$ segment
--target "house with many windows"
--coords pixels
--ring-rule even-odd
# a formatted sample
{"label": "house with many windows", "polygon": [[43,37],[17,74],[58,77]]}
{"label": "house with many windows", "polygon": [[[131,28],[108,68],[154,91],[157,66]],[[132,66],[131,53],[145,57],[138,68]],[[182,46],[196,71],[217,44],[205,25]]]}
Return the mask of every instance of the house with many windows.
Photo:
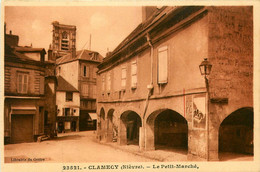
{"label": "house with many windows", "polygon": [[[237,7],[189,6],[167,6],[162,8],[148,7],[142,7],[143,20],[117,47],[114,51],[110,53],[98,67],[97,109],[98,117],[98,125],[97,138],[101,141],[111,142],[116,140],[119,145],[136,145],[143,151],[160,149],[173,150],[186,154],[188,159],[220,160],[222,153],[231,152],[242,154],[253,154],[254,143],[253,138],[253,123],[254,119],[253,106],[253,32],[252,7],[244,6]],[[200,71],[199,67],[211,66],[210,74],[207,70]]]}

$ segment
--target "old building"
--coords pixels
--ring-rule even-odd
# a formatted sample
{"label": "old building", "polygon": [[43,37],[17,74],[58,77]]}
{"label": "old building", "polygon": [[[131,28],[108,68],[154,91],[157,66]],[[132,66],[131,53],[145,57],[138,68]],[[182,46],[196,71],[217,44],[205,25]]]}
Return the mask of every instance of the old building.
{"label": "old building", "polygon": [[60,57],[71,53],[75,53],[76,49],[76,26],[70,25],[66,25],[58,23],[60,22],[55,21],[53,23],[52,21],[53,29],[53,40],[51,45],[50,48],[52,51],[48,54],[49,58],[49,59],[54,60]]}
{"label": "old building", "polygon": [[58,83],[56,95],[57,113],[57,121],[56,125],[58,130],[58,132],[73,131],[78,131],[79,129],[79,110],[80,100],[79,91],[61,76],[57,76],[57,81]]}
{"label": "old building", "polygon": [[[138,144],[141,150],[168,149],[173,149],[187,154],[189,159],[198,158],[209,160],[218,160],[221,153],[227,151],[253,154],[253,45],[253,34],[252,7],[228,7],[178,6],[176,7],[163,7],[159,9],[155,7],[143,7],[143,22],[112,52],[108,55],[98,67],[98,102],[97,106],[98,118],[98,139],[109,142],[117,140],[118,144]],[[201,74],[199,67],[204,58],[208,58],[202,64],[212,64],[211,73],[204,78]]]}
{"label": "old building", "polygon": [[[67,126],[67,130],[69,127],[69,122],[71,127],[70,131],[74,131],[73,127],[78,131],[89,130],[96,129],[96,122],[97,118],[96,111],[96,79],[97,65],[102,61],[103,57],[97,52],[84,49],[82,50],[76,51],[76,26],[68,25],[61,24],[57,22],[53,22],[53,42],[48,51],[48,58],[56,61],[56,74],[58,77],[57,103],[58,111],[58,119],[59,119],[66,118]],[[69,91],[75,98],[75,100],[73,96],[73,102],[69,103],[64,97],[65,93],[68,94]],[[63,109],[71,109],[69,114],[73,115],[75,110],[75,117],[65,117],[66,113]],[[62,121],[57,120],[57,125],[63,128]],[[58,82],[66,83],[66,85],[60,84]],[[58,124],[60,121],[60,126]],[[66,107],[64,106],[66,103]]]}
{"label": "old building", "polygon": [[[77,128],[82,131],[83,130],[95,129],[97,116],[96,118],[96,77],[97,65],[102,61],[103,57],[98,53],[93,51],[85,50],[81,50],[76,52],[76,56],[73,57],[71,54],[66,55],[56,60],[57,67],[56,68],[57,75],[63,78],[67,81],[67,85],[71,85],[70,88],[75,88],[70,91],[79,91],[78,97],[77,102],[72,106],[76,105],[79,109],[80,108],[77,114],[79,115],[79,123],[77,123]],[[62,111],[59,107],[59,103],[58,99],[60,99],[57,92],[57,100],[58,110]],[[60,85],[58,82],[58,89]],[[60,87],[65,87],[63,85]],[[65,91],[67,90],[62,90]],[[59,82],[59,78],[58,81]]]}
{"label": "old building", "polygon": [[[18,44],[19,37],[17,35],[5,34],[5,38],[8,37],[5,42],[5,54],[4,59],[5,63],[4,67],[5,71],[5,83],[4,87],[5,91],[4,102],[4,133],[5,143],[11,143],[30,142],[36,140],[38,136],[43,135],[44,133],[44,113],[45,109],[44,88],[45,76],[44,59],[36,60],[29,57],[21,53],[16,51],[15,48]],[[15,40],[11,41],[13,37]],[[43,48],[43,54],[45,52]]]}

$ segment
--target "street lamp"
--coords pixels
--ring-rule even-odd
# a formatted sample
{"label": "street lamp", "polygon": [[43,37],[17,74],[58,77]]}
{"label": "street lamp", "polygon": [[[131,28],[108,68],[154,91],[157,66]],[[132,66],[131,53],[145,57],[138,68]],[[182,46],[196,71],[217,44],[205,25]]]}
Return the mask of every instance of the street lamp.
{"label": "street lamp", "polygon": [[206,59],[208,58],[204,58],[204,62],[203,60],[199,66],[201,74],[202,75],[204,75],[206,77],[210,74],[212,66],[212,64],[210,64],[210,62]]}
{"label": "street lamp", "polygon": [[208,75],[209,75],[211,71],[212,65],[207,59],[208,58],[204,58],[204,62],[203,60],[199,66],[201,74],[202,75],[204,75],[206,87],[206,91],[207,103],[207,115],[208,113],[207,118],[207,160],[209,160],[209,98],[210,100],[209,96],[209,92]]}

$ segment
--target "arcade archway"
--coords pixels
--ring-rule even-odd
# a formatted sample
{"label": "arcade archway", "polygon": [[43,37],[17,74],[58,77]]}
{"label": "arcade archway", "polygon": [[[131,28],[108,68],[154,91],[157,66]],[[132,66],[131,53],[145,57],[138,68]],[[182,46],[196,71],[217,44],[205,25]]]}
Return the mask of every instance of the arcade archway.
{"label": "arcade archway", "polygon": [[[235,111],[225,118],[222,122],[219,128],[219,153],[223,153],[218,158],[222,159],[226,157],[222,156],[224,152],[233,153],[234,153],[239,156],[239,154],[243,156],[243,154],[246,155],[253,155],[254,151],[253,126],[254,120],[253,113],[253,109],[251,108],[242,108]],[[231,153],[230,156],[232,155]]]}
{"label": "arcade archway", "polygon": [[151,149],[178,149],[186,151],[188,148],[188,125],[186,119],[181,115],[175,111],[169,109],[165,109],[163,110],[159,110],[154,112],[148,117],[147,121],[147,125],[146,146],[148,150]]}
{"label": "arcade archway", "polygon": [[139,115],[136,112],[132,111],[127,111],[123,113],[120,118],[120,143],[123,144],[130,144],[139,145],[139,129],[142,125],[141,119]]}

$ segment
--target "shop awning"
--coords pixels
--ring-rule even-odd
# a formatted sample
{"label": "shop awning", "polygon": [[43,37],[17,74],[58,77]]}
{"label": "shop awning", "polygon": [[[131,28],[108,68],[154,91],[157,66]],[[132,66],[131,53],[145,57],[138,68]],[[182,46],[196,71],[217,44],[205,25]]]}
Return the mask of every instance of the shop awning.
{"label": "shop awning", "polygon": [[11,106],[11,114],[35,114],[36,110],[36,107],[34,106]]}
{"label": "shop awning", "polygon": [[92,120],[97,120],[97,114],[95,113],[88,113]]}

